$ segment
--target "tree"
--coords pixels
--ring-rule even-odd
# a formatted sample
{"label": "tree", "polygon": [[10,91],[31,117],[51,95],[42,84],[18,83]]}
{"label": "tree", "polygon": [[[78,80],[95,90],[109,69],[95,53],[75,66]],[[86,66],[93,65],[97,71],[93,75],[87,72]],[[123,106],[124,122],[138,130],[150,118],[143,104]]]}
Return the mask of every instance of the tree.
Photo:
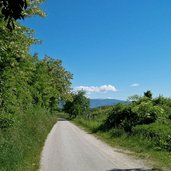
{"label": "tree", "polygon": [[52,110],[56,108],[57,108],[57,104],[62,100],[64,101],[70,99],[70,93],[71,89],[70,87],[71,83],[70,80],[72,79],[72,75],[70,72],[66,71],[64,67],[62,65],[62,61],[57,59],[56,60],[46,55],[43,60],[38,60],[38,56],[34,56],[35,60],[34,64],[35,68],[31,83],[32,88],[33,102],[34,104],[44,106],[51,109]]}
{"label": "tree", "polygon": [[21,18],[24,19],[24,15],[22,13],[27,7],[27,1],[25,0],[16,0],[18,1],[10,0],[0,0],[0,6],[2,11],[2,15],[3,15],[5,20],[9,20],[8,21],[7,27],[10,29],[14,28],[15,27],[14,24],[14,20],[21,19]]}
{"label": "tree", "polygon": [[[30,46],[36,43],[40,42],[34,38],[33,34],[33,30],[22,25],[16,22],[15,23],[16,27],[13,32],[9,32],[6,27],[6,23],[3,18],[1,13],[0,15],[0,108],[4,110],[5,112],[10,113],[14,113],[22,108],[29,107],[32,100],[29,83],[34,69],[33,60],[32,56],[29,53]],[[36,14],[36,9],[30,6],[29,8],[33,10],[30,12],[30,16]],[[14,3],[14,1],[9,1],[12,2]],[[9,5],[7,1],[7,5]]]}
{"label": "tree", "polygon": [[144,92],[144,96],[150,99],[152,99],[152,93],[149,89],[148,91]]}
{"label": "tree", "polygon": [[7,22],[7,28],[11,30],[12,31],[15,27],[16,23],[14,22],[18,19],[23,19],[28,16],[35,14],[41,15],[43,16],[44,14],[40,9],[38,6],[39,4],[43,2],[43,0],[38,0],[34,1],[30,0],[16,0],[18,1],[12,0],[0,0],[0,4],[1,18],[3,18],[5,22],[6,20]]}
{"label": "tree", "polygon": [[73,101],[67,101],[64,106],[64,111],[69,114],[70,118],[75,118],[77,116],[82,115],[84,116],[88,114],[89,113],[90,103],[88,98],[86,97],[85,96],[85,92],[83,91],[79,91],[75,94],[72,94],[73,99],[71,100]]}
{"label": "tree", "polygon": [[[62,61],[53,59],[46,56],[43,60],[39,60],[38,55],[32,56],[29,52],[31,45],[41,42],[39,40],[35,39],[33,33],[35,32],[31,29],[26,27],[15,21],[15,28],[11,33],[6,27],[6,20],[5,22],[1,13],[0,14],[0,112],[6,114],[10,114],[14,115],[23,112],[32,107],[36,105],[40,105],[48,109],[53,110],[57,105],[57,103],[61,100],[69,99],[70,93],[70,88],[72,76],[70,72],[66,71],[62,65]],[[23,14],[25,17],[29,17],[35,15],[43,16],[44,14],[39,7],[39,4],[44,0],[38,0],[34,1],[28,1],[28,5],[27,10],[25,10]],[[10,0],[10,2],[15,2],[14,0]],[[2,5],[0,8],[3,8]]]}
{"label": "tree", "polygon": [[1,18],[0,23],[0,100],[1,98],[0,105],[1,110],[3,108],[6,112],[13,113],[18,110],[19,110],[20,102],[24,108],[24,106],[29,106],[29,102],[31,102],[30,86],[26,83],[28,83],[32,73],[33,67],[32,57],[29,53],[29,49],[32,44],[37,42],[37,40],[32,36],[33,31],[30,29],[25,27],[18,24],[17,23],[17,27],[14,32],[9,32],[6,28],[5,23]]}

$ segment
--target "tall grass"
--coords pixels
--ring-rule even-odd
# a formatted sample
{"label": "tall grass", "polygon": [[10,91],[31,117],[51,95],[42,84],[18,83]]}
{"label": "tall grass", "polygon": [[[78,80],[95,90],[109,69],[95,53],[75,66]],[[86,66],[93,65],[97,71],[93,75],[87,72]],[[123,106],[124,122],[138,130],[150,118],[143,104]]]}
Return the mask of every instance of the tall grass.
{"label": "tall grass", "polygon": [[15,121],[14,125],[8,128],[0,130],[0,170],[3,171],[34,171],[38,169],[39,167],[39,160],[43,145],[47,135],[54,124],[57,120],[57,118],[56,114],[51,114],[46,110],[39,107],[37,107],[25,112],[23,115],[23,113],[19,113],[16,118]]}

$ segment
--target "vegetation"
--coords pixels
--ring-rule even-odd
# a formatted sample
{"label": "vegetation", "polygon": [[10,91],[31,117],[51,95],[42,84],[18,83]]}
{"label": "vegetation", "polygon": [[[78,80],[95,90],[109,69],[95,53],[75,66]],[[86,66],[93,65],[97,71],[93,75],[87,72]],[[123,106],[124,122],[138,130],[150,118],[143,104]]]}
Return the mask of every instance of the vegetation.
{"label": "vegetation", "polygon": [[37,14],[42,16],[45,14],[40,10],[39,5],[40,3],[44,1],[45,0],[38,0],[34,1],[30,0],[19,0],[15,1],[7,0],[0,0],[0,16],[3,20],[8,23],[6,23],[7,28],[11,31],[15,29],[16,24],[16,20],[21,19],[23,19],[31,15],[37,15]]}
{"label": "vegetation", "polygon": [[[46,56],[41,60],[39,59],[38,54],[32,56],[29,52],[30,46],[36,43],[40,43],[40,41],[34,38],[32,29],[26,27],[14,20],[16,28],[11,32],[6,27],[6,21],[4,21],[4,16],[0,12],[0,152],[0,170],[5,171],[36,170],[38,169],[40,153],[42,149],[43,144],[48,132],[56,121],[58,116],[58,105],[61,101],[65,101],[71,99],[70,91],[71,91],[70,85],[71,85],[72,74],[66,70],[62,65],[62,61]],[[27,9],[24,14],[25,17],[35,15],[44,16],[44,14],[39,7],[39,5],[42,0],[38,1],[30,1]],[[12,17],[11,13],[8,17]],[[16,16],[15,20],[20,16]],[[2,1],[6,3],[8,1]],[[11,2],[6,5],[10,5]],[[2,7],[7,9],[6,7]]]}
{"label": "vegetation", "polygon": [[[119,104],[115,106],[105,107],[89,110],[89,100],[85,97],[85,93],[80,91],[75,94],[71,92],[71,84],[72,74],[66,70],[62,65],[62,61],[46,56],[41,61],[36,53],[33,57],[29,52],[31,45],[41,42],[33,36],[34,30],[26,27],[17,22],[17,19],[25,18],[33,15],[46,16],[39,6],[44,0],[29,1],[21,0],[16,2],[9,0],[0,0],[0,162],[1,160],[0,170],[5,171],[36,170],[38,169],[40,153],[47,134],[55,122],[59,114],[58,106],[63,100],[64,104],[64,111],[68,114],[70,119],[75,118],[75,122],[82,125],[112,144],[119,144],[133,149],[138,152],[148,153],[152,158],[158,160],[160,166],[166,166],[171,170],[171,99],[160,96],[157,98],[153,98],[151,91],[144,92],[144,96],[134,96],[129,98],[130,104]],[[8,29],[13,30],[11,33]]]}
{"label": "vegetation", "polygon": [[41,107],[35,107],[33,108],[28,110],[23,113],[18,113],[15,118],[15,123],[10,127],[4,129],[0,129],[0,162],[1,160],[0,169],[2,171],[37,171],[39,167],[39,164],[40,156],[44,142],[50,130],[57,120],[57,116],[56,112],[52,113],[49,112]]}
{"label": "vegetation", "polygon": [[89,113],[90,104],[89,99],[85,97],[85,92],[83,91],[78,91],[78,92],[74,94],[73,92],[72,96],[72,100],[70,101],[66,101],[66,103],[64,105],[64,110],[63,108],[64,112],[65,112],[69,114],[69,118],[74,118],[78,116],[83,115],[88,117]]}
{"label": "vegetation", "polygon": [[171,113],[171,99],[160,96],[153,99],[151,91],[144,92],[144,96],[133,96],[129,98],[130,103],[126,104],[118,104],[114,106],[104,107],[100,107],[96,109],[92,109],[88,117],[85,115],[81,115],[73,120],[74,122],[82,126],[92,132],[97,134],[96,135],[112,145],[126,147],[137,152],[138,153],[151,159],[156,162],[155,166],[169,170],[171,169],[171,121],[170,117]]}

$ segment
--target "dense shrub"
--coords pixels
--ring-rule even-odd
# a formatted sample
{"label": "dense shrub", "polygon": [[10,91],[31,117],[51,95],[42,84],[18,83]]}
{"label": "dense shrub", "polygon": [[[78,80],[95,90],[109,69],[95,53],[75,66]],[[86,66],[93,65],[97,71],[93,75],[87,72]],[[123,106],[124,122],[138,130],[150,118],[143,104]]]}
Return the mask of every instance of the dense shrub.
{"label": "dense shrub", "polygon": [[149,124],[155,122],[158,116],[162,115],[163,111],[162,108],[153,105],[151,101],[147,101],[136,104],[135,103],[129,104],[120,104],[116,105],[113,109],[109,114],[109,115],[102,126],[101,127],[102,129],[107,130],[113,128],[122,128],[126,131],[124,132],[132,132],[132,128],[137,125],[145,124]]}
{"label": "dense shrub", "polygon": [[138,124],[149,124],[155,122],[158,117],[162,115],[164,111],[163,110],[162,108],[158,106],[154,106],[152,102],[150,101],[146,102],[142,102],[138,105],[133,105],[132,107],[132,111],[136,113],[138,118],[137,123]]}
{"label": "dense shrub", "polygon": [[138,118],[137,119],[137,114],[133,112],[130,106],[128,105],[123,104],[119,104],[117,105],[116,105],[113,109],[109,114],[109,115],[102,126],[100,127],[104,130],[108,130],[112,128],[125,128],[123,129],[127,132],[131,132],[132,131],[132,127],[135,126],[136,123]]}
{"label": "dense shrub", "polygon": [[171,113],[168,118],[171,120]]}
{"label": "dense shrub", "polygon": [[147,138],[147,139],[152,141],[154,145],[154,148],[161,149],[165,149],[169,151],[171,151],[171,123],[166,124],[152,123],[154,124],[146,125],[142,125],[136,126],[133,130],[132,136],[133,135],[135,135],[140,137]]}
{"label": "dense shrub", "polygon": [[4,113],[0,113],[0,129],[4,129],[9,127],[13,125],[15,120],[13,116],[14,115]]}
{"label": "dense shrub", "polygon": [[162,105],[167,106],[171,107],[171,99],[170,98],[162,97],[164,96],[160,96],[158,97],[154,99],[153,98],[153,102],[154,104],[164,106]]}

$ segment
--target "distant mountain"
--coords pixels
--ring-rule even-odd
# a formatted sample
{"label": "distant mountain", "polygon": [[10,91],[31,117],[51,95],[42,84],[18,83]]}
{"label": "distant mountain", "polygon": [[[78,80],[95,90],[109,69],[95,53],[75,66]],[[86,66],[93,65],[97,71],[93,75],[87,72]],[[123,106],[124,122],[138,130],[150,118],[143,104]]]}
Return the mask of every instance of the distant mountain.
{"label": "distant mountain", "polygon": [[90,108],[94,108],[98,107],[105,106],[115,105],[119,103],[127,104],[129,102],[126,101],[114,99],[90,99]]}

